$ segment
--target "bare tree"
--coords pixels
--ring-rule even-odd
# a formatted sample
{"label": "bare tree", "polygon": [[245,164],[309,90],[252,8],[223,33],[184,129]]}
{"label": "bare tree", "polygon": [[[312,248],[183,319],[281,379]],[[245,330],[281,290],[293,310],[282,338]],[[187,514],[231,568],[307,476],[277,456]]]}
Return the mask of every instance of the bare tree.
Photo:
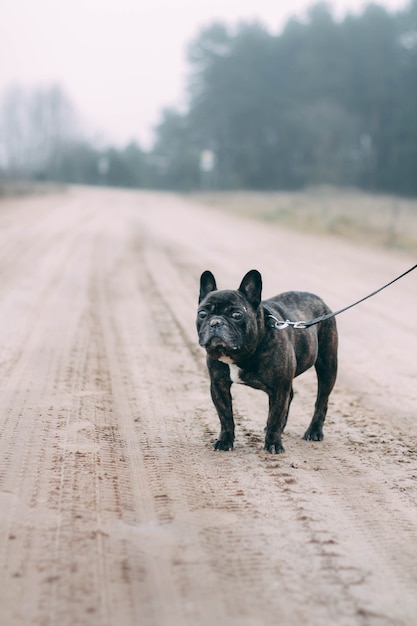
{"label": "bare tree", "polygon": [[0,105],[0,149],[4,168],[8,173],[16,175],[30,175],[42,171],[51,160],[59,158],[62,151],[65,146],[80,135],[76,114],[70,101],[60,86],[55,85],[47,87],[38,87],[34,89],[25,89],[19,86],[10,87],[4,95]]}

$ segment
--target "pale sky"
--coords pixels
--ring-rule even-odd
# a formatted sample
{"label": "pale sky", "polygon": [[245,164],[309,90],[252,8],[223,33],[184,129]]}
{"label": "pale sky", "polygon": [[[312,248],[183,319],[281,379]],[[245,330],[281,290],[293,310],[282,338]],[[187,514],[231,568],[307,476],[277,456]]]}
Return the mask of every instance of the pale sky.
{"label": "pale sky", "polygon": [[[0,93],[10,84],[28,86],[58,83],[63,87],[83,119],[91,135],[100,134],[105,140],[121,145],[134,138],[147,148],[152,138],[152,130],[165,106],[181,106],[184,101],[187,70],[186,45],[196,37],[201,27],[215,20],[220,20],[232,25],[242,20],[256,19],[265,25],[271,33],[278,34],[290,16],[302,16],[313,1],[305,0],[26,0],[0,0]],[[348,11],[358,13],[367,2],[363,0],[334,0],[329,3],[337,17],[341,17]],[[407,5],[407,0],[382,0],[376,3],[395,11]]]}

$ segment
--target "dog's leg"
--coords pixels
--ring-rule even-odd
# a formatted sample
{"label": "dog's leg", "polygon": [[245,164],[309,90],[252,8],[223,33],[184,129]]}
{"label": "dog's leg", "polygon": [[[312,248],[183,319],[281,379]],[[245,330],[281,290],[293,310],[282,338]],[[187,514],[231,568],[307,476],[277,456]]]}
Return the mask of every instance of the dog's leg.
{"label": "dog's leg", "polygon": [[286,389],[282,387],[273,394],[269,394],[269,414],[266,428],[265,443],[264,449],[273,454],[283,453],[285,450],[282,444],[281,436],[286,424],[290,405],[293,395],[292,386]]}
{"label": "dog's leg", "polygon": [[287,423],[290,407],[291,403],[293,399],[294,395],[293,387],[291,387],[290,395],[287,412],[282,429],[283,432],[285,428]]}
{"label": "dog's leg", "polygon": [[327,324],[327,328],[321,330],[319,338],[319,347],[317,360],[315,366],[318,382],[318,390],[314,414],[310,424],[304,435],[304,440],[319,441],[323,440],[323,426],[327,412],[329,396],[335,384],[337,372],[337,335],[336,326],[333,319],[322,324]]}
{"label": "dog's leg", "polygon": [[214,443],[214,449],[228,451],[233,449],[234,439],[234,431],[235,429],[233,416],[232,399],[230,390],[231,386],[231,381],[228,373],[230,368],[222,363],[218,363],[218,366],[210,370],[211,382],[210,390],[212,399],[218,414],[221,426],[221,429],[218,440]]}

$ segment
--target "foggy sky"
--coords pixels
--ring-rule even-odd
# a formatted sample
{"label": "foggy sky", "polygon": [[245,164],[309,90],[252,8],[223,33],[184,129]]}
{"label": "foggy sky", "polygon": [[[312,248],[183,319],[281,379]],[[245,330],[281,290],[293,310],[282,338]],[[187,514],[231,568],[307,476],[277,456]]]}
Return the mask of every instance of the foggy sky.
{"label": "foggy sky", "polygon": [[[314,2],[307,0],[154,0],[150,3],[140,0],[73,0],[69,3],[52,0],[2,0],[0,28],[0,93],[10,84],[28,85],[58,83],[63,87],[83,118],[86,129],[92,135],[99,133],[104,139],[121,144],[133,138],[146,147],[150,141],[152,128],[158,120],[161,109],[166,106],[182,106],[187,70],[186,46],[197,35],[200,28],[217,19],[234,25],[240,20],[260,20],[271,32],[279,33],[288,18],[294,15],[300,16]],[[357,12],[367,3],[359,0],[335,0],[329,3],[340,18],[347,10]],[[403,0],[377,0],[377,3],[393,10],[404,7],[407,3]]]}

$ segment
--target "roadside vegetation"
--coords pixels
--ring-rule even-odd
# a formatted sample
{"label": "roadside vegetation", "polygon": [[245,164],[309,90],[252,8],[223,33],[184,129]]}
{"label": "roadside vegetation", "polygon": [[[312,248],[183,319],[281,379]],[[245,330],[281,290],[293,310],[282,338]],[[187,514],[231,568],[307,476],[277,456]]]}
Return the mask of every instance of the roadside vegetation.
{"label": "roadside vegetation", "polygon": [[244,217],[278,224],[288,228],[311,233],[333,235],[363,243],[417,253],[417,200],[388,195],[377,195],[355,190],[326,187],[317,187],[302,191],[286,192],[211,192],[186,195],[188,198],[218,210],[225,210]]}

